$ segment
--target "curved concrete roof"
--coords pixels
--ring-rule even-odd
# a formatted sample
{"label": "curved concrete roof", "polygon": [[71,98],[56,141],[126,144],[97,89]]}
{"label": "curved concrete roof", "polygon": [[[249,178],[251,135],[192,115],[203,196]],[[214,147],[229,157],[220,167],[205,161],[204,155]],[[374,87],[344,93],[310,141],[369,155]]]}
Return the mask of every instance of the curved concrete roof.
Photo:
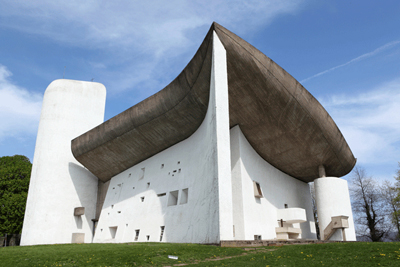
{"label": "curved concrete roof", "polygon": [[100,179],[104,181],[167,148],[187,138],[197,130],[204,118],[207,110],[209,98],[213,31],[216,32],[227,52],[230,128],[238,124],[250,143],[260,156],[280,170],[302,181],[309,182],[319,177],[318,166],[324,165],[327,176],[343,176],[351,171],[356,161],[347,143],[333,120],[321,105],[300,83],[274,62],[250,44],[218,24],[213,23],[198,51],[179,76],[161,91],[78,137],[72,141],[72,151],[76,159]]}

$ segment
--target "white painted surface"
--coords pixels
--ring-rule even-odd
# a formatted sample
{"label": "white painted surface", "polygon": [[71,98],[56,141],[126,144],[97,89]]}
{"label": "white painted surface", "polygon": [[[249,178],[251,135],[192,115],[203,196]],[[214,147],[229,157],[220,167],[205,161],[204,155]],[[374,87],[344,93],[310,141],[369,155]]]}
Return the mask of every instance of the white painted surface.
{"label": "white painted surface", "polygon": [[[351,206],[350,197],[348,189],[347,181],[339,178],[331,177],[325,177],[314,180],[315,192],[319,222],[321,237],[323,239],[323,231],[331,221],[331,217],[343,215],[348,216],[349,228],[345,228],[345,232],[347,241],[356,241],[355,231]],[[337,230],[330,239],[340,241],[342,240],[342,234],[340,230]]]}
{"label": "white painted surface", "polygon": [[[229,131],[229,112],[226,51],[214,32],[209,106],[204,121],[192,136],[115,176],[111,179],[97,227],[94,242],[135,242],[136,231],[139,230],[138,242],[148,241],[160,242],[163,227],[162,242],[217,243],[221,240],[253,240],[255,235],[261,235],[263,239],[276,239],[276,228],[283,216],[301,230],[301,238],[310,239],[316,238],[309,185],[280,171],[261,158],[251,146],[237,125]],[[85,234],[85,242],[91,242],[93,226],[91,219],[95,218],[97,179],[85,169],[73,158],[70,148],[71,140],[102,122],[104,114],[105,88],[101,84],[64,80],[58,80],[50,84],[45,94],[35,153],[21,245],[38,244],[71,243],[73,236]],[[316,184],[320,221],[327,216],[344,215],[351,217],[351,229],[347,235],[348,241],[353,239],[354,228],[350,206],[332,211],[331,193],[341,198],[343,193],[348,195],[348,191],[337,178],[331,183],[328,177]],[[85,216],[73,216],[74,207],[85,207]],[[254,195],[254,181],[260,185],[263,197],[259,198]],[[286,204],[292,212],[282,211]],[[351,204],[349,199],[338,203]]]}
{"label": "white painted surface", "polygon": [[213,45],[211,79],[211,86],[210,94],[215,94],[214,99],[210,99],[210,104],[214,106],[216,117],[216,148],[217,152],[215,177],[218,177],[219,220],[219,236],[220,240],[233,240],[232,190],[230,146],[229,112],[228,89],[227,65],[226,56],[226,51],[216,33],[213,31]]}
{"label": "white painted surface", "polygon": [[[71,243],[73,233],[85,233],[84,242],[91,242],[93,224],[91,220],[95,215],[97,188],[97,178],[85,169],[74,158],[71,151],[71,140],[103,122],[106,91],[104,86],[98,83],[67,80],[55,80],[47,88],[44,95],[34,157],[21,241],[21,245]],[[74,207],[85,207],[85,214],[81,216],[74,216]]]}
{"label": "white painted surface", "polygon": [[[211,79],[209,104],[206,116],[198,130],[187,139],[165,150],[113,177],[111,181],[97,227],[94,242],[131,242],[135,240],[136,230],[140,230],[137,242],[147,241],[158,242],[161,236],[161,226],[165,226],[162,242],[177,242],[218,243],[222,237],[228,240],[233,239],[232,222],[232,210],[230,172],[229,115],[227,93],[226,58],[225,51],[217,36],[214,34],[213,57],[213,63]],[[110,227],[117,227],[115,238],[111,236]]]}
{"label": "white painted surface", "polygon": [[299,208],[289,208],[285,209],[278,209],[277,212],[278,220],[282,220],[288,224],[300,223],[308,221],[307,220],[306,213],[305,209]]}
{"label": "white painted surface", "polygon": [[[254,235],[261,235],[263,239],[272,239],[276,238],[275,227],[279,227],[277,212],[278,209],[283,209],[286,203],[289,208],[301,208],[306,210],[307,222],[299,224],[294,224],[294,227],[301,228],[302,232],[301,237],[307,239],[316,239],[315,225],[312,211],[311,196],[308,184],[289,176],[275,168],[259,156],[249,143],[241,131],[239,126],[236,126],[231,129],[231,146],[233,201],[233,219],[235,227],[235,240],[250,240],[254,239]],[[258,198],[254,196],[253,180],[259,183],[263,194],[263,198]]]}

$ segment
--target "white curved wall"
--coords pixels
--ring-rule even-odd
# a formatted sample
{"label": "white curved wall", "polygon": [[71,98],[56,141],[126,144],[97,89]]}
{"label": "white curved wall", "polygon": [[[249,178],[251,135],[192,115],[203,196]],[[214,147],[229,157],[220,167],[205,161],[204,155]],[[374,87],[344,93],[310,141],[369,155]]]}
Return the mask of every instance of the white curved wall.
{"label": "white curved wall", "polygon": [[[71,151],[71,140],[103,122],[106,91],[104,86],[98,83],[69,80],[54,80],[46,90],[44,96],[36,144],[23,228],[21,241],[21,245],[64,243],[71,243],[73,233],[85,233],[84,242],[91,242],[93,225],[92,220],[95,215],[95,211],[98,179],[84,168],[74,158]],[[78,217],[74,215],[74,207],[85,207],[85,215]]]}
{"label": "white curved wall", "polygon": [[[299,224],[293,224],[296,228],[300,227],[302,230],[301,238],[308,239],[316,239],[316,235],[314,219],[312,211],[312,205],[309,185],[282,172],[271,165],[259,156],[246,139],[239,126],[236,126],[231,129],[231,149],[233,200],[233,220],[235,227],[235,240],[252,240],[255,235],[261,235],[263,239],[276,239],[275,227],[279,227],[278,220],[278,209],[284,209],[286,203],[288,208],[301,208],[306,210],[306,214],[307,222]],[[253,180],[259,183],[263,194],[263,198],[258,198],[254,196]]]}
{"label": "white curved wall", "polygon": [[[348,216],[349,228],[345,228],[346,241],[356,241],[355,231],[351,206],[351,204],[347,181],[339,178],[331,177],[325,177],[314,180],[314,184],[317,208],[321,237],[322,240],[323,236],[323,232],[330,222],[332,216],[339,216],[341,215]],[[339,241],[343,240],[341,231],[336,231],[330,239],[331,240]]]}

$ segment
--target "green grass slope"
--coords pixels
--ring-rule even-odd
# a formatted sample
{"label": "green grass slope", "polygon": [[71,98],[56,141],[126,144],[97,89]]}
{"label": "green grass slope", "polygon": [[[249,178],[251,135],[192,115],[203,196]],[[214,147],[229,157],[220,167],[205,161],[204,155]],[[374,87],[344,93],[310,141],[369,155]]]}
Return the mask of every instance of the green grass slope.
{"label": "green grass slope", "polygon": [[[274,247],[257,247],[256,249],[230,248],[193,244],[143,243],[115,244],[81,244],[47,245],[19,247],[10,247],[0,248],[0,266],[116,266],[252,266],[354,266],[400,266],[400,243],[340,243],[297,245]],[[168,258],[168,255],[178,256],[177,260]]]}

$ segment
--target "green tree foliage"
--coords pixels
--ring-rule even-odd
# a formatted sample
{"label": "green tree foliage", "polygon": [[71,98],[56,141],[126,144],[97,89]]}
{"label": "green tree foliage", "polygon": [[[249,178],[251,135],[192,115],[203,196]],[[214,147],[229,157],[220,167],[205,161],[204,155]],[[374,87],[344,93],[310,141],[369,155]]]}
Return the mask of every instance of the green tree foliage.
{"label": "green tree foliage", "polygon": [[27,196],[32,165],[27,157],[19,155],[11,156],[0,157],[0,235],[15,233],[20,233],[22,229]]}

